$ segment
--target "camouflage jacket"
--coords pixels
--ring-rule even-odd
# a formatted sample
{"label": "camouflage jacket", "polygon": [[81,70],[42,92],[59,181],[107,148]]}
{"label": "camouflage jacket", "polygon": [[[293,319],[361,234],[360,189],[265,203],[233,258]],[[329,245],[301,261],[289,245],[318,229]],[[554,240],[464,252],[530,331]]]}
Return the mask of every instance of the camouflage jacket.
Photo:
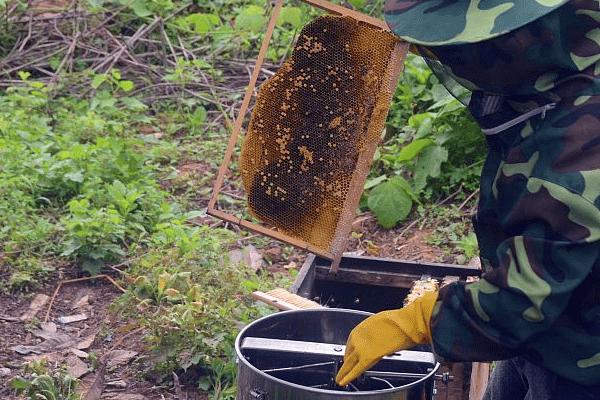
{"label": "camouflage jacket", "polygon": [[[552,102],[552,107],[488,136],[489,152],[482,173],[480,203],[474,223],[485,271],[478,283],[452,284],[442,289],[432,320],[433,349],[443,359],[458,361],[496,360],[521,355],[561,376],[584,385],[600,385],[600,81],[600,2],[591,0],[510,2],[489,0],[499,8],[502,3],[553,4],[557,6],[524,24],[513,24],[513,31],[498,28],[499,35],[490,34],[486,40],[462,40],[455,42],[433,38],[423,50],[432,54],[461,82],[476,92],[469,107],[484,129],[513,120],[524,112]],[[436,4],[439,11],[446,4],[478,4],[486,1],[419,1],[387,0],[394,3]],[[386,10],[398,10],[391,3]],[[491,98],[499,101],[479,101]]]}

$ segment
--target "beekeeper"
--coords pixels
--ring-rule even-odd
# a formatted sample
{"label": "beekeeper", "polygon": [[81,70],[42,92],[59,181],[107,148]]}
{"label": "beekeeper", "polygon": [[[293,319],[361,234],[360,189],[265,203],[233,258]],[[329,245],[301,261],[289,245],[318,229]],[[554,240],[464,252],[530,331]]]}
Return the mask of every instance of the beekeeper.
{"label": "beekeeper", "polygon": [[346,386],[385,355],[420,344],[431,344],[436,355],[447,361],[473,361],[498,360],[484,398],[492,400],[600,399],[600,1],[594,0],[386,0],[385,18],[393,32],[413,45],[413,49],[426,58],[436,74],[451,91],[459,85],[471,91],[468,107],[486,135],[489,151],[481,176],[481,195],[474,226],[478,238],[484,274],[477,283],[455,283],[423,296],[405,308],[375,314],[356,327],[349,336],[344,364],[337,377],[338,384]]}

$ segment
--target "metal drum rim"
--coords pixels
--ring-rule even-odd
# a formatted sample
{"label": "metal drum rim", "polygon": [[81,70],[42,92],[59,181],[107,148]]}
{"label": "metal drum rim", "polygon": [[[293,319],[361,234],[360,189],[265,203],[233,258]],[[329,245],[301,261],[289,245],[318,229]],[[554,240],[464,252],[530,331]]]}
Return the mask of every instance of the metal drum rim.
{"label": "metal drum rim", "polygon": [[280,315],[332,312],[342,312],[350,314],[366,315],[367,316],[373,315],[373,313],[341,308],[325,308],[321,309],[291,310],[277,312],[273,314],[262,317],[254,321],[243,328],[238,335],[235,342],[235,349],[237,360],[267,380],[273,381],[280,384],[286,385],[289,387],[309,392],[321,394],[332,395],[339,393],[343,393],[344,396],[355,397],[373,396],[379,394],[390,394],[407,390],[428,380],[433,379],[435,374],[442,365],[437,361],[431,371],[425,376],[411,383],[391,389],[385,389],[373,391],[355,392],[343,392],[313,388],[308,387],[289,382],[272,376],[262,371],[251,364],[243,355],[241,351],[241,341],[247,331],[253,326],[263,321],[279,317]]}

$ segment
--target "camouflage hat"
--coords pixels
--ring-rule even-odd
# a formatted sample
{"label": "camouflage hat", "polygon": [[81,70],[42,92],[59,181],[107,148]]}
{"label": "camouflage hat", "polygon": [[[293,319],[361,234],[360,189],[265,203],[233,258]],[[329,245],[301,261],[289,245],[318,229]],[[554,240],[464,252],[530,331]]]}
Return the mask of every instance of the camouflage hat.
{"label": "camouflage hat", "polygon": [[409,42],[430,46],[434,46],[480,42],[509,32],[541,17],[568,2],[568,0],[422,0],[387,0],[385,7],[385,18],[391,30],[403,39]]}

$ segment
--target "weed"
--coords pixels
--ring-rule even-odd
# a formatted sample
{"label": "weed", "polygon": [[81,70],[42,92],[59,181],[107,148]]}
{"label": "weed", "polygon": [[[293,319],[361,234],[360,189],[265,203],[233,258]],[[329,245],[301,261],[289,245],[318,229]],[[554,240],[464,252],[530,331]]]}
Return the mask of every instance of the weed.
{"label": "weed", "polygon": [[428,244],[444,249],[446,253],[454,255],[456,260],[460,264],[464,264],[478,254],[478,245],[476,236],[472,231],[472,227],[468,217],[457,205],[450,205],[446,207],[428,207],[422,211],[422,217],[435,227],[431,235],[426,240]]}
{"label": "weed", "polygon": [[16,391],[17,394],[31,400],[79,400],[79,396],[76,392],[78,381],[70,376],[67,372],[65,368],[60,368],[53,372],[49,371],[45,363],[42,361],[38,362],[32,362],[26,365],[24,371],[27,377],[15,377],[9,382],[9,386]]}
{"label": "weed", "polygon": [[471,259],[478,254],[478,244],[476,236],[474,232],[470,232],[465,236],[464,236],[459,240],[455,242],[456,246],[462,251],[467,260]]}

